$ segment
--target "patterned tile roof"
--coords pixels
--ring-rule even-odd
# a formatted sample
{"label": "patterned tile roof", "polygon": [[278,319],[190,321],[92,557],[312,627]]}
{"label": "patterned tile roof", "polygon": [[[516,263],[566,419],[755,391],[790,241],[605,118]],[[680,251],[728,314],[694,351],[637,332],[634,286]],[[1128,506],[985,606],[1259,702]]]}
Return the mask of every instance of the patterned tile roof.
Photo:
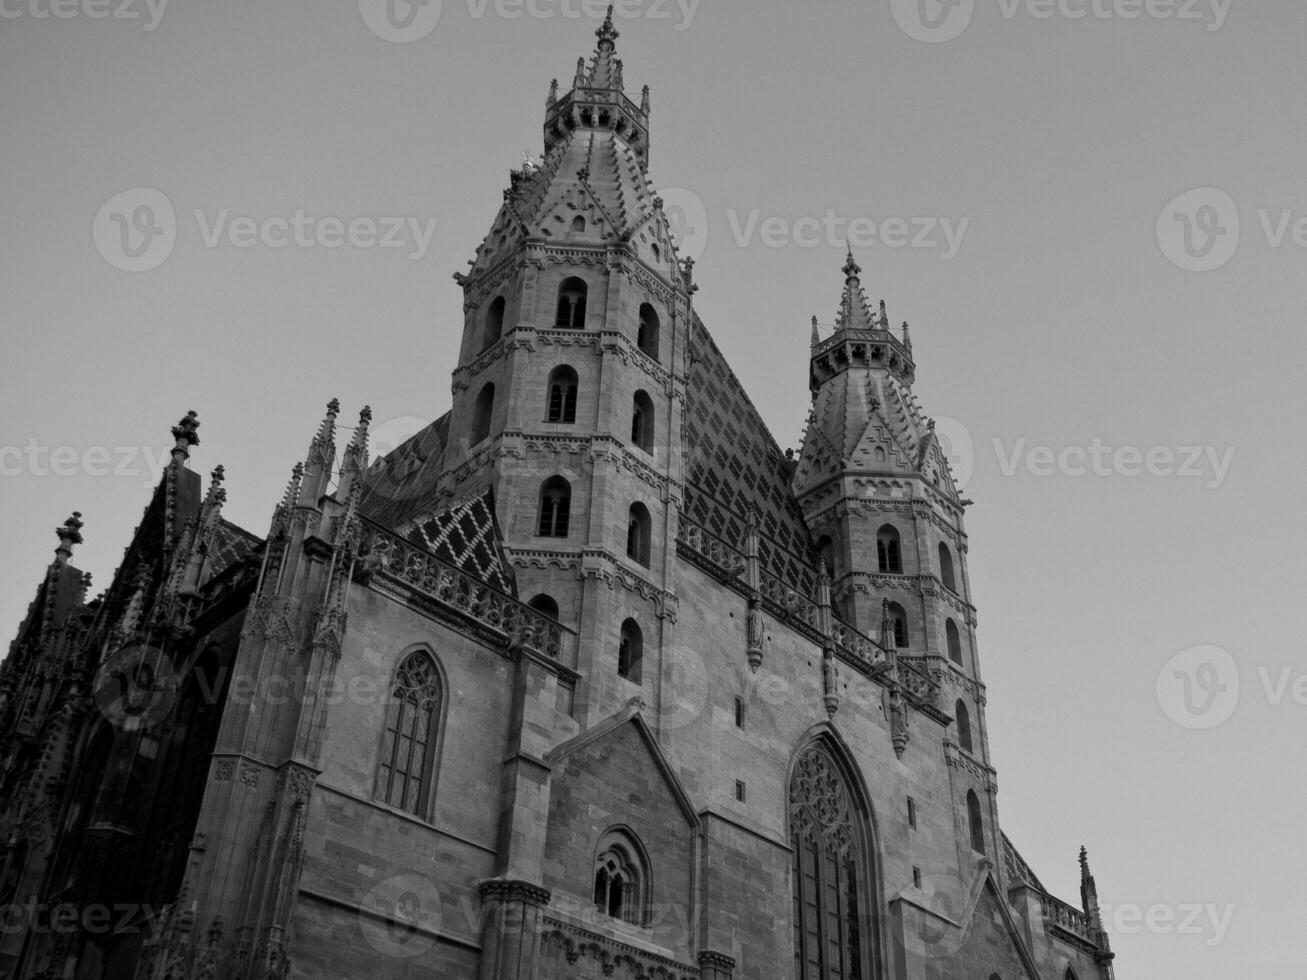
{"label": "patterned tile roof", "polygon": [[1005,833],[1000,832],[1002,855],[1006,872],[1009,879],[1021,882],[1047,895],[1047,891]]}
{"label": "patterned tile roof", "polygon": [[360,504],[361,513],[370,520],[396,531],[403,530],[415,520],[429,513],[434,504],[449,434],[450,417],[448,412],[411,437],[373,465],[366,474],[366,484]]}
{"label": "patterned tile roof", "polygon": [[261,546],[263,542],[260,537],[224,519],[219,519],[214,544],[209,553],[210,563],[210,576],[218,576]]}
{"label": "patterned tile roof", "polygon": [[764,570],[802,593],[811,595],[815,587],[815,567],[810,534],[790,487],[792,465],[771,435],[763,420],[707,331],[696,321],[691,347],[692,363],[688,388],[684,439],[687,463],[685,508],[688,517],[737,550],[743,547],[746,514],[751,505],[758,509],[760,524],[760,559]]}
{"label": "patterned tile roof", "polygon": [[495,517],[492,492],[488,488],[479,496],[467,499],[436,515],[419,522],[408,535],[411,540],[445,561],[456,566],[481,581],[507,594],[516,596],[516,587],[511,568],[503,551],[502,536]]}

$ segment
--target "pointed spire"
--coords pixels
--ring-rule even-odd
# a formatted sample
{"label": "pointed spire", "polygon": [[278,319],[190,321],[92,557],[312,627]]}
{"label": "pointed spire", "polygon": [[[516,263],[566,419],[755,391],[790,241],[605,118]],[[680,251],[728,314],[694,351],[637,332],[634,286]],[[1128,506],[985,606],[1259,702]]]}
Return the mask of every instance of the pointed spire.
{"label": "pointed spire", "polygon": [[846,277],[846,284],[856,287],[859,283],[859,278],[862,271],[860,266],[856,263],[850,246],[848,246],[846,262],[842,270]]}
{"label": "pointed spire", "polygon": [[578,57],[574,81],[574,88],[579,88],[585,86],[586,82],[586,74],[584,57]]}
{"label": "pointed spire", "polygon": [[179,466],[184,465],[190,454],[190,448],[198,444],[199,440],[196,431],[199,425],[196,411],[192,410],[170,430],[175,440],[175,445],[171,452],[173,464]]}
{"label": "pointed spire", "polygon": [[226,491],[223,485],[225,478],[225,467],[219,463],[211,473],[211,482],[204,503],[205,508],[220,507],[226,500]]}
{"label": "pointed spire", "polygon": [[646,116],[650,113],[651,107],[651,98],[650,85],[643,85],[641,101],[641,110]]}
{"label": "pointed spire", "polygon": [[876,326],[860,278],[862,270],[855,260],[850,247],[842,271],[846,278],[836,325],[836,330],[875,330]]}
{"label": "pointed spire", "polygon": [[881,299],[879,305],[879,327],[883,330],[888,330],[888,320],[886,304],[884,299]]}
{"label": "pointed spire", "polygon": [[595,32],[599,42],[599,46],[602,51],[606,44],[610,51],[615,48],[615,41],[621,34],[615,29],[613,18],[615,4],[610,4],[604,21],[600,28]]}
{"label": "pointed spire", "polygon": [[553,78],[551,82],[550,88],[546,103],[547,107],[551,107],[555,105],[558,99],[559,91],[559,82],[557,78]]}
{"label": "pointed spire", "polygon": [[55,552],[56,556],[55,563],[61,565],[66,564],[72,553],[74,545],[82,543],[83,538],[79,530],[84,526],[79,512],[73,512],[62,527],[56,529],[56,533],[59,538],[60,543]]}
{"label": "pointed spire", "polygon": [[820,342],[818,326],[818,318],[814,315],[811,319],[811,329],[810,350],[815,350]]}
{"label": "pointed spire", "polygon": [[908,349],[909,353],[912,349],[912,344],[910,334],[909,325],[908,321],[904,321],[902,327],[902,339],[904,346]]}

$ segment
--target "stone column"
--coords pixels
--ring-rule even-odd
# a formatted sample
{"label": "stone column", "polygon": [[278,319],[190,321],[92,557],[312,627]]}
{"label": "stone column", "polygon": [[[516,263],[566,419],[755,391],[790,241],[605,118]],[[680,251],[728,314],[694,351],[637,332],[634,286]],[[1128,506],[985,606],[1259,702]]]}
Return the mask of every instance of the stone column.
{"label": "stone column", "polygon": [[479,980],[535,980],[542,911],[552,895],[548,889],[520,880],[499,878],[483,881],[479,889],[483,905],[482,948]]}
{"label": "stone column", "polygon": [[718,951],[712,950],[702,950],[698,955],[698,960],[701,980],[732,980],[736,962],[734,958]]}

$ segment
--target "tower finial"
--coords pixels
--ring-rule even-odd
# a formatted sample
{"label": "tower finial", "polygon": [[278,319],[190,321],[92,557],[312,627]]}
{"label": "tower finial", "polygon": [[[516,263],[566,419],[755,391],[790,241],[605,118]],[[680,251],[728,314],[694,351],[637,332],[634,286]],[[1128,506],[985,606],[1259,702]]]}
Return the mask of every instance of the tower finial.
{"label": "tower finial", "polygon": [[862,270],[855,260],[850,245],[848,248],[846,262],[842,270],[846,277],[846,282],[852,285],[856,285]]}
{"label": "tower finial", "polygon": [[641,110],[646,116],[650,113],[651,103],[651,93],[650,86],[646,84],[642,88]]}
{"label": "tower finial", "polygon": [[72,556],[73,545],[82,543],[83,538],[79,530],[84,526],[79,512],[73,512],[62,527],[56,529],[56,533],[59,538],[60,543],[56,551],[56,561],[60,564],[64,564]]}
{"label": "tower finial", "polygon": [[818,324],[818,319],[814,314],[811,319],[811,330],[810,349],[815,349],[820,343]]}
{"label": "tower finial", "polygon": [[196,411],[192,410],[170,430],[176,442],[171,454],[173,463],[182,466],[189,457],[191,447],[197,445],[199,441],[196,431],[200,423]]}
{"label": "tower finial", "polygon": [[559,82],[557,78],[552,79],[546,105],[551,108],[558,100],[559,88]]}
{"label": "tower finial", "polygon": [[615,29],[613,18],[615,4],[609,4],[604,22],[596,32],[601,49],[606,43],[611,48],[615,47],[615,41],[621,34]]}

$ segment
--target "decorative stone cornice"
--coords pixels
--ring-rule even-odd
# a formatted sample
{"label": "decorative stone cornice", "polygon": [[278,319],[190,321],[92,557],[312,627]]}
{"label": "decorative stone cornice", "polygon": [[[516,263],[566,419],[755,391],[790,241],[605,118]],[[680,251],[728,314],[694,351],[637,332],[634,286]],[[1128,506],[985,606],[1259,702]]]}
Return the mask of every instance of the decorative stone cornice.
{"label": "decorative stone cornice", "polygon": [[549,888],[522,880],[508,879],[490,879],[480,883],[478,891],[483,902],[516,902],[536,906],[543,906],[549,903],[552,893]]}

